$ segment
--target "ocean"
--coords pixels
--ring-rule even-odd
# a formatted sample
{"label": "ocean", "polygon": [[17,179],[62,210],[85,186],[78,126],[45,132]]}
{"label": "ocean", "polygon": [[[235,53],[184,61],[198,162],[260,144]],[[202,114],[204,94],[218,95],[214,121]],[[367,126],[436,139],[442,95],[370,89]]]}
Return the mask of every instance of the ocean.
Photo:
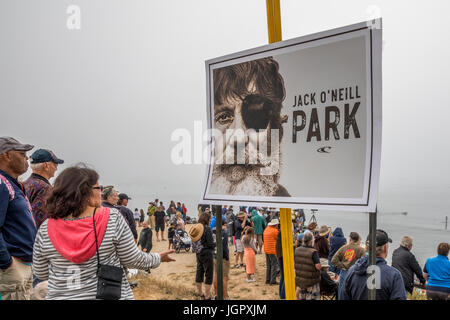
{"label": "ocean", "polygon": [[[407,235],[413,237],[413,246],[412,251],[419,263],[423,267],[427,258],[437,256],[437,247],[440,242],[450,242],[450,230],[445,230],[445,216],[450,217],[450,198],[439,191],[428,190],[417,194],[398,193],[380,194],[378,204],[377,227],[386,231],[393,241],[389,248],[387,263],[391,264],[392,251],[399,246],[402,236]],[[315,213],[319,227],[324,224],[332,228],[341,227],[347,239],[350,232],[357,231],[364,241],[369,234],[369,214],[358,212],[349,212],[321,210]],[[188,210],[187,214],[191,217],[197,217],[198,213],[197,208],[200,196],[189,194],[169,194],[167,191],[157,196],[167,208],[171,200],[184,202]],[[146,206],[150,199],[137,195],[130,204],[130,208],[134,209],[134,203],[141,203]],[[310,210],[305,210],[306,221],[310,221],[311,215]],[[401,212],[407,212],[406,216]],[[450,220],[448,228],[450,229]]]}

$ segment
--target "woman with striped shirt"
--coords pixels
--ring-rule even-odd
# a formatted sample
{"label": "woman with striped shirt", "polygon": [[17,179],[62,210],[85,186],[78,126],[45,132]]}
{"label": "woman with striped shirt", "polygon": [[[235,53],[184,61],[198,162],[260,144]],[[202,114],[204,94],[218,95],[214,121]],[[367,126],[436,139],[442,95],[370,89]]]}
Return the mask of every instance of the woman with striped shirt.
{"label": "woman with striped shirt", "polygon": [[[97,270],[98,262],[93,220],[95,217],[95,227],[98,244],[98,252],[101,264],[124,268],[145,269],[158,267],[160,263],[174,261],[169,255],[173,250],[160,253],[145,253],[138,250],[131,232],[124,219],[117,209],[101,207],[101,193],[102,187],[98,185],[99,176],[94,170],[81,166],[66,168],[56,179],[54,187],[46,203],[48,218],[41,226],[35,240],[33,256],[33,272],[39,280],[48,280],[48,293],[46,299],[50,300],[63,299],[95,299],[97,290]],[[124,271],[122,276],[121,299],[135,299]]]}

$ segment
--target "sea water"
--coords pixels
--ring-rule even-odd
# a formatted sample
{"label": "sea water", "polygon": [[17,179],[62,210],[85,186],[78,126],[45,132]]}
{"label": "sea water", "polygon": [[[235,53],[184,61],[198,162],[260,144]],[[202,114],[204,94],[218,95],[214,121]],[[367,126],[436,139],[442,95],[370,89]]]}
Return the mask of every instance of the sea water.
{"label": "sea water", "polygon": [[[377,228],[385,230],[393,241],[389,246],[388,263],[391,264],[392,253],[399,245],[402,236],[407,235],[413,237],[413,246],[412,251],[422,268],[427,258],[437,256],[437,247],[440,242],[450,242],[450,230],[445,230],[445,216],[450,217],[450,198],[438,190],[428,190],[419,194],[401,193],[380,194],[378,203]],[[348,238],[350,232],[355,231],[359,233],[364,242],[369,232],[369,214],[360,212],[349,212],[320,210],[315,214],[319,226],[324,224],[332,228],[339,227],[343,229],[345,237]],[[157,195],[167,209],[171,200],[184,202],[188,210],[188,216],[198,218],[198,212],[197,208],[200,196],[193,194],[170,194],[166,192]],[[141,203],[146,205],[155,199],[136,196],[134,203]],[[307,224],[311,218],[311,210],[305,210]],[[238,209],[235,207],[235,215]],[[406,216],[401,212],[407,212]]]}

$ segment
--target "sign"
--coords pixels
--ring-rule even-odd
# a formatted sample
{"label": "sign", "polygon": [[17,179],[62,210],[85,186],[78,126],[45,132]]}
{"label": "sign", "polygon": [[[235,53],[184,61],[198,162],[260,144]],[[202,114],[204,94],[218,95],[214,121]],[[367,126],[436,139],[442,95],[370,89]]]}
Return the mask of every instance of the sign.
{"label": "sign", "polygon": [[260,47],[206,61],[207,97],[207,107],[210,149],[204,189],[200,202],[208,204],[228,204],[254,206],[341,210],[373,212],[376,208],[381,152],[381,54],[382,49],[381,20],[378,19]]}

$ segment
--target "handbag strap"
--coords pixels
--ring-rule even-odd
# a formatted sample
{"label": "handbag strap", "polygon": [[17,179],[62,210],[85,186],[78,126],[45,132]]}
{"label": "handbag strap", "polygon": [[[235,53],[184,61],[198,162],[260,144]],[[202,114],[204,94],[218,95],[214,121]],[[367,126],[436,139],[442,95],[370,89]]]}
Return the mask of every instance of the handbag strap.
{"label": "handbag strap", "polygon": [[94,231],[96,246],[96,252],[98,263],[98,268],[100,268],[100,260],[98,250],[99,246],[98,248],[98,243],[96,231],[95,222],[95,213],[97,208],[95,208],[93,214],[93,221]]}

